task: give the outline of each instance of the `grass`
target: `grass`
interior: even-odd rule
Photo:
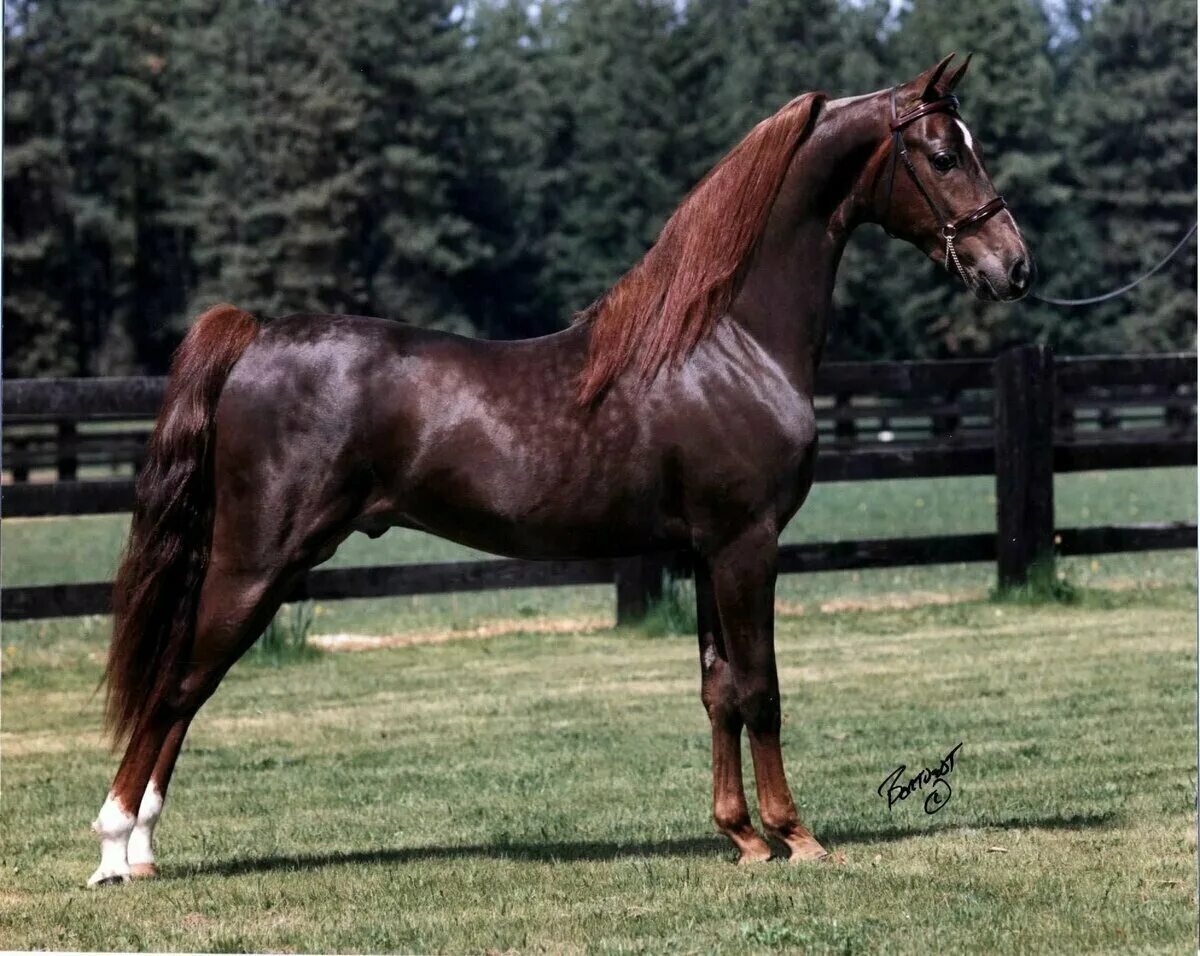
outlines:
[[[664,576],[662,597],[651,605],[645,616],[636,626],[635,630],[646,637],[662,637],[676,635],[695,635],[697,627],[696,606],[693,589],[684,582],[673,580],[668,576]]]
[[[306,601],[283,605],[279,610],[265,631],[250,649],[247,656],[251,661],[279,666],[289,662],[312,659],[320,655],[320,651],[308,641],[314,614],[312,601]]]
[[[339,602],[284,608],[254,654],[234,669],[189,736],[159,836],[164,879],[99,893],[82,889],[97,857],[90,822],[116,766],[98,735],[100,700],[93,694],[109,629],[103,617],[5,624],[3,636],[3,807],[0,847],[0,942],[7,948],[221,951],[890,952],[935,940],[943,952],[1189,951],[1195,946],[1195,552],[1061,560],[1055,579],[1040,582],[1072,600],[1046,603],[1043,592],[989,599],[995,567],[980,564],[781,577],[777,637],[785,711],[785,752],[802,815],[827,843],[848,853],[846,867],[737,866],[709,823],[709,739],[698,695],[690,584],[677,584],[637,631],[581,633],[584,621],[612,620],[612,587],[566,588]],[[987,530],[995,525],[989,479],[818,485],[784,541]],[[9,585],[110,578],[126,526],[121,516],[3,522],[3,581]],[[1196,519],[1194,468],[1060,476],[1055,483],[1060,526]],[[894,767],[932,764],[961,739],[950,804],[932,817],[913,798],[889,810],[875,790]],[[351,538],[331,565],[463,559],[475,553],[438,539],[396,531],[375,542]],[[303,636],[433,632],[436,643],[353,653],[314,653]],[[530,633],[553,621],[570,624],[565,634]],[[478,625],[491,623],[513,632],[483,639]]]
[[[942,952],[1190,951],[1195,933],[1195,593],[1187,587],[1117,593],[1071,606],[970,602],[913,609],[782,615],[777,633],[785,711],[784,746],[802,815],[826,842],[848,853],[845,867],[736,866],[709,823],[709,747],[692,638],[640,640],[630,635],[524,636],[322,656],[298,668],[237,667],[197,722],[184,752],[159,837],[164,879],[106,891],[83,889],[96,852],[88,827],[114,767],[96,735],[99,634],[82,658],[73,643],[44,645],[39,662],[6,670],[4,700],[5,825],[0,833],[0,917],[5,947],[193,951],[343,951],[893,952],[936,939]],[[951,801],[934,817],[912,799],[889,810],[875,790],[894,767],[931,764],[961,740]]]

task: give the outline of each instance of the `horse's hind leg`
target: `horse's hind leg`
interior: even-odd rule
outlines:
[[[91,884],[157,875],[152,839],[175,763],[192,720],[228,671],[264,630],[294,583],[306,570],[328,558],[348,533],[363,497],[343,484],[346,477],[331,469],[325,483],[312,480],[312,475],[297,474],[289,484],[276,484],[268,496],[226,496],[217,507],[210,560],[201,589],[191,653],[174,693],[133,738],[96,825],[102,841],[102,861]]]
[[[731,839],[739,851],[739,862],[744,863],[767,860],[771,855],[770,847],[752,825],[743,786],[741,752],[742,716],[737,704],[735,689],[707,564],[702,557],[697,556],[695,574],[698,631],[701,662],[701,697],[709,717],[712,731],[713,815],[717,828]]]
[[[203,582],[192,651],[185,674],[181,674],[176,690],[133,734],[104,805],[93,827],[101,837],[101,861],[88,885],[113,883],[157,874],[153,852],[153,836],[174,765],[190,722],[236,660],[247,650],[271,619],[294,576],[279,569],[231,572],[221,565],[219,557],[211,563]]]

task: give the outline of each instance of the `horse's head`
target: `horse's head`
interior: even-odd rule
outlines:
[[[1014,300],[1029,292],[1033,277],[1033,261],[1014,220],[997,193],[983,165],[977,141],[959,116],[953,91],[966,71],[970,57],[947,76],[952,54],[912,81],[888,92],[889,129],[874,196],[877,219],[889,233],[908,240],[960,278],[982,299]]]

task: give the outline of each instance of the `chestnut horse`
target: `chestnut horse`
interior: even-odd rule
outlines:
[[[154,875],[153,832],[187,728],[233,663],[253,644],[297,579],[357,530],[374,536],[393,526],[421,529],[485,551],[526,558],[591,558],[687,547],[694,555],[703,702],[712,725],[714,821],[747,862],[768,859],[770,846],[752,824],[743,790],[740,748],[743,727],[749,734],[763,830],[786,845],[793,862],[831,857],[797,817],[780,751],[780,696],[772,637],[777,538],[811,488],[817,436],[812,394],[840,256],[851,232],[861,222],[876,222],[950,268],[983,299],[1016,299],[1028,290],[1032,265],[1016,224],[997,197],[951,92],[968,64],[948,74],[949,57],[906,85],[840,101],[806,93],[757,125],[686,197],[646,256],[565,331],[528,341],[478,341],[375,318],[298,314],[264,324],[230,305],[217,306],[198,318],[175,358],[139,485],[130,538],[114,588],[114,634],[106,669],[109,726],[128,747],[96,822],[102,856],[91,885]]]

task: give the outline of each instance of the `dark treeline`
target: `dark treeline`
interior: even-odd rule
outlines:
[[[752,124],[800,92],[865,93],[911,77],[951,50],[977,53],[963,90],[964,114],[1034,250],[1047,293],[1082,296],[1120,284],[1167,250],[1194,219],[1196,174],[1196,9],[1194,0],[989,0],[913,0],[897,10],[884,0],[476,0],[7,0],[5,27],[4,273],[5,375],[160,373],[189,318],[214,301],[228,300],[263,315],[315,310],[376,314],[493,337],[529,336],[559,329],[639,258],[682,195]],[[843,266],[831,352],[842,357],[919,357],[984,353],[1015,339],[1042,339],[1065,351],[1155,350],[1194,347],[1195,247],[1123,301],[1085,310],[977,303],[916,252],[867,226],[852,243]]]

